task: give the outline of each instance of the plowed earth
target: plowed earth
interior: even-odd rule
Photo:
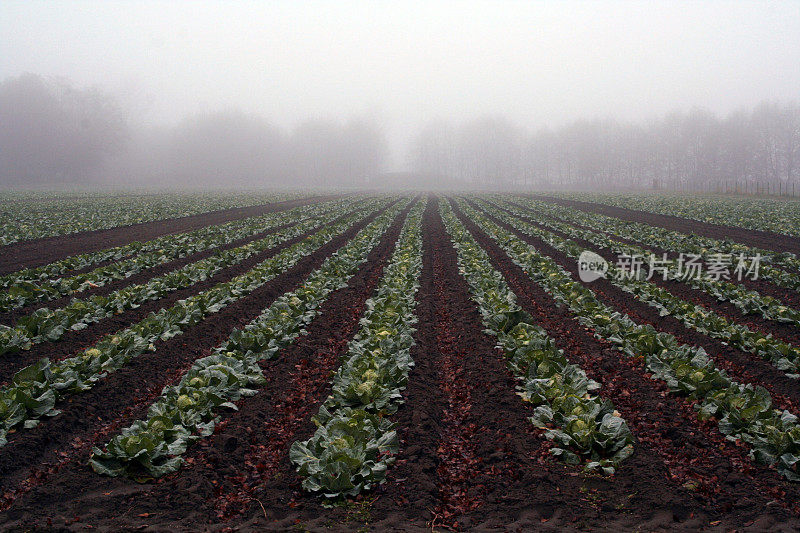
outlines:
[[[0,257],[0,275],[22,269],[44,265],[69,256],[127,244],[134,241],[144,241],[168,234],[188,231],[233,220],[284,210],[312,203],[333,199],[334,196],[310,196],[299,199],[254,206],[228,209],[177,218],[160,220],[133,225],[19,242],[3,247],[3,253]]]
[[[611,401],[628,422],[636,439],[634,455],[611,477],[584,473],[549,456],[550,441],[527,420],[534,409],[515,394],[516,381],[505,365],[504,356],[484,329],[437,208],[446,198],[429,197],[423,220],[423,266],[415,311],[419,319],[412,354],[415,364],[395,420],[400,440],[398,455],[385,484],[345,505],[330,508],[303,492],[287,453],[293,441],[308,438],[316,428],[310,419],[330,392],[330,378],[345,352],[392,252],[407,210],[399,216],[346,287],[331,294],[305,335],[262,365],[267,381],[255,396],[238,401],[239,410],[225,412],[213,435],[189,449],[183,469],[152,484],[96,475],[87,464],[88,452],[143,415],[165,385],[175,382],[197,357],[205,356],[237,327],[254,318],[278,296],[297,287],[306,276],[369,221],[364,220],[252,294],[170,340],[157,343],[157,351],[140,356],[87,391],[61,403],[62,414],[34,428],[11,434],[7,446],[0,448],[0,529],[41,530],[248,531],[252,530],[399,531],[462,530],[525,531],[798,530],[800,488],[783,480],[775,471],[752,463],[745,448],[723,438],[713,422],[699,422],[691,403],[651,378],[641,359],[625,357],[610,344],[595,337],[538,285],[462,212],[455,212],[489,255],[493,267],[501,272],[523,307],[569,357],[602,386],[600,394]],[[592,284],[601,300],[692,343],[702,345],[734,378],[768,386],[778,402],[795,411],[800,399],[795,386],[767,364],[662,318],[612,286]],[[58,344],[71,353],[98,335],[136,320],[138,311],[92,327]],[[538,240],[525,239],[569,269],[573,262]],[[56,350],[35,353],[58,358]]]
[[[686,233],[693,233],[718,239],[728,238],[748,245],[776,251],[787,251],[800,255],[800,243],[798,239],[770,232],[708,223],[695,220],[691,220],[675,216],[625,208],[596,203],[542,196],[536,198],[542,200],[589,212],[594,212],[609,216],[662,227]]]

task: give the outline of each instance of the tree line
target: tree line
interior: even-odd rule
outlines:
[[[355,118],[345,122],[309,120],[286,132],[262,117],[233,110],[192,116],[172,127],[146,127],[136,122],[114,96],[97,88],[77,89],[69,81],[27,74],[0,81],[0,186],[20,187],[87,184],[219,187],[308,186],[359,186],[415,184],[501,188],[683,188],[696,190],[753,191],[752,184],[778,184],[781,191],[797,184],[800,192],[800,104],[768,102],[721,117],[702,109],[673,113],[649,122],[625,123],[612,120],[581,120],[553,129],[529,130],[503,117],[483,117],[459,123],[438,120],[422,126],[407,148],[409,173],[386,174],[389,152],[385,132],[375,120]]]
[[[147,127],[137,123],[113,95],[96,88],[77,89],[66,80],[26,74],[4,80],[0,87],[0,186],[23,187],[99,184],[121,186],[165,186],[230,187],[367,185],[369,179],[381,171],[386,159],[387,148],[383,131],[374,120],[356,118],[343,123],[321,120],[304,122],[288,133],[262,117],[235,110],[221,111],[189,117],[173,127]]]
[[[556,129],[545,128],[531,133],[502,117],[485,117],[457,125],[444,121],[435,121],[425,126],[413,141],[409,155],[410,164],[416,172],[457,178],[466,182],[493,187],[583,187],[601,189],[610,187],[627,188],[680,188],[731,191],[748,183],[795,184],[800,180],[800,104],[765,102],[750,110],[740,110],[723,117],[701,109],[671,113],[660,119],[644,123],[623,123],[613,120],[579,120]]]

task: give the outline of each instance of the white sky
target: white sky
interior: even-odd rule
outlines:
[[[287,128],[306,118],[346,119],[354,115],[378,116],[385,124],[396,149],[418,125],[436,117],[460,120],[484,114],[503,114],[525,127],[558,126],[573,119],[603,117],[638,120],[659,116],[669,111],[700,106],[722,114],[766,100],[800,100],[800,0],[781,2],[434,2],[309,2],[291,1],[235,2],[143,1],[49,2],[3,0],[0,4],[0,78],[27,72],[68,77],[79,86],[98,85],[124,95],[142,121],[169,125],[194,112],[233,108],[256,112]]]

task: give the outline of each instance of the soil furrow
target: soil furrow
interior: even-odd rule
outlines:
[[[628,358],[619,353],[612,344],[596,338],[576,320],[567,308],[557,305],[554,299],[534,282],[484,233],[470,220],[459,213],[462,221],[490,256],[493,266],[501,272],[518,298],[518,303],[549,333],[571,361],[585,370],[588,376],[601,384],[600,394],[613,402],[630,426],[637,441],[634,455],[623,463],[613,478],[586,478],[594,500],[602,496],[609,499],[609,504],[598,500],[598,507],[607,516],[598,523],[607,525],[608,513],[617,508],[622,527],[648,524],[647,529],[672,528],[692,529],[722,518],[728,527],[751,525],[766,527],[779,523],[800,524],[792,514],[775,503],[776,498],[786,505],[796,505],[798,490],[772,470],[754,463],[747,457],[747,448],[727,440],[718,431],[715,422],[699,422],[691,403],[671,394],[662,382],[650,379],[641,358]]]
[[[303,240],[320,229],[318,228],[279,244],[274,247],[255,254],[236,264],[222,269],[212,276],[190,286],[171,292],[159,299],[146,302],[136,308],[128,310],[120,314],[111,316],[91,324],[79,331],[67,331],[58,341],[39,343],[26,350],[4,356],[4,364],[0,369],[0,383],[6,383],[17,371],[46,357],[55,362],[72,356],[81,350],[90,346],[106,335],[127,327],[145,318],[148,314],[173,305],[180,300],[185,299],[249,271],[257,264],[275,255],[285,249]],[[330,223],[334,224],[349,215],[345,214]]]
[[[139,224],[19,242],[3,247],[3,253],[0,257],[0,275],[27,268],[41,266],[69,256],[127,244],[134,241],[146,241],[163,235],[187,231],[238,219],[261,215],[267,213],[286,210],[303,205],[325,201],[339,197],[337,194],[326,196],[314,196],[262,205],[229,209],[172,219],[161,220]]]
[[[622,219],[654,225],[686,233],[693,233],[719,239],[729,238],[748,245],[781,252],[785,251],[800,254],[800,239],[785,235],[781,235],[769,232],[712,224],[671,215],[665,215],[601,204],[574,200],[569,200],[546,196],[530,195],[524,195],[535,199],[579,209],[588,212],[594,212]]]
[[[61,414],[50,420],[43,420],[37,427],[10,435],[8,444],[0,450],[0,486],[6,488],[23,479],[31,468],[67,447],[70,441],[77,437],[86,438],[103,423],[116,418],[131,400],[157,384],[162,387],[167,384],[165,378],[171,370],[182,367],[201,357],[209,355],[212,348],[226,339],[234,328],[242,326],[252,320],[277,297],[297,286],[332,253],[350,239],[377,215],[373,215],[359,222],[290,269],[251,293],[178,336],[156,343],[157,351],[134,358],[124,367],[97,383],[93,389],[70,397],[60,404]]]
[[[401,214],[345,288],[333,292],[321,308],[321,313],[307,328],[308,333],[270,360],[260,363],[269,382],[256,395],[237,402],[240,411],[223,413],[214,435],[197,443],[188,453],[183,469],[153,484],[141,485],[124,478],[108,478],[97,475],[83,462],[71,465],[51,483],[37,490],[9,512],[9,520],[23,518],[22,506],[38,506],[43,522],[48,515],[57,518],[56,523],[77,513],[79,508],[91,510],[81,514],[81,523],[95,523],[107,519],[108,509],[128,509],[124,516],[118,516],[105,527],[138,527],[146,523],[157,528],[175,523],[177,516],[187,531],[219,522],[218,511],[241,515],[220,524],[232,526],[241,521],[263,528],[261,508],[254,497],[270,505],[272,527],[280,529],[283,522],[292,523],[301,517],[319,516],[325,512],[316,499],[300,495],[300,481],[288,459],[288,448],[294,440],[315,431],[310,419],[329,392],[331,373],[356,330],[366,301],[376,286],[393,249],[409,207]],[[58,493],[75,491],[84,486],[93,487],[77,501],[62,503],[56,498]],[[131,414],[121,426],[144,414],[142,410]],[[239,493],[246,486],[251,492]]]
[[[526,235],[497,219],[490,216],[494,222],[517,235],[521,239],[552,259],[572,274],[573,279],[594,291],[600,300],[613,308],[623,311],[640,324],[652,324],[657,330],[671,333],[682,343],[703,347],[719,368],[723,369],[736,381],[764,386],[770,393],[777,408],[789,410],[794,413],[800,413],[800,384],[787,376],[768,362],[755,355],[729,346],[716,339],[689,328],[673,316],[660,316],[659,311],[612,284],[609,280],[601,279],[588,283],[579,280],[577,262],[549,245],[542,240]]]
[[[436,443],[432,442],[437,464],[435,472],[436,496],[435,505],[426,517],[432,527],[480,528],[493,527],[518,519],[524,509],[534,521],[554,519],[565,525],[580,520],[590,508],[580,500],[578,477],[565,475],[569,469],[546,460],[546,441],[527,419],[532,410],[515,394],[516,381],[506,369],[503,356],[483,330],[476,304],[470,298],[468,285],[458,272],[456,251],[450,242],[437,209],[427,214],[424,233],[430,238],[426,253],[430,265],[426,275],[433,275],[429,303],[432,307],[436,364],[436,372],[427,378],[437,381],[443,406]]]
[[[436,297],[434,262],[435,250],[445,244],[440,235],[433,241],[431,231],[437,218],[437,204],[434,198],[430,198],[423,216],[423,263],[415,310],[418,322],[411,354],[415,364],[410,373],[408,385],[403,394],[403,404],[395,415],[400,446],[396,461],[387,475],[387,481],[372,505],[372,516],[378,529],[389,529],[414,526],[423,529],[431,518],[430,510],[436,506],[438,501],[437,476],[436,472],[439,462],[436,451],[440,438],[443,414],[447,406],[437,377],[441,361],[441,355],[436,346],[436,307],[441,304]]]

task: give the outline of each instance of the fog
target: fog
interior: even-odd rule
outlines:
[[[0,2],[0,187],[108,186],[247,187],[282,186],[412,186],[681,188],[689,185],[711,189],[746,182],[794,183],[800,179],[800,2],[233,2]]]

